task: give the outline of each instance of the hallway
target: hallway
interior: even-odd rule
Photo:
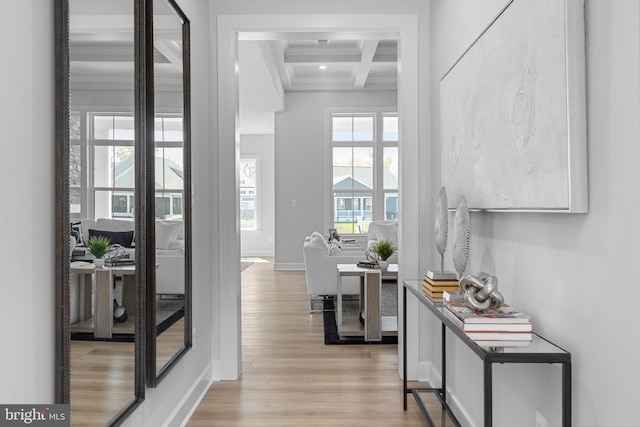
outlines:
[[[397,345],[354,345],[324,346],[322,313],[308,314],[304,272],[274,272],[272,262],[253,264],[242,273],[243,349],[243,375],[239,381],[215,382],[191,418],[188,427],[233,426],[271,426],[275,427],[332,426],[426,426],[413,399],[409,399],[409,410],[405,413],[402,407],[402,382],[397,372]]]

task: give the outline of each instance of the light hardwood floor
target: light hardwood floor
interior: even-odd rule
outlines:
[[[324,346],[322,313],[308,314],[304,272],[273,272],[273,263],[255,263],[242,273],[243,373],[240,380],[214,383],[188,423],[187,427],[236,426],[276,426],[280,427],[331,426],[367,427],[384,426],[426,426],[414,399],[410,397],[407,413],[402,408],[402,381],[397,373],[397,345],[356,345]]]
[[[73,427],[87,427],[104,426],[124,408],[128,406],[135,398],[134,389],[134,343],[87,341],[71,340],[70,361],[71,373],[70,377],[71,417],[71,423]],[[184,319],[181,319],[160,335],[157,344],[158,368],[162,367],[184,343]]]

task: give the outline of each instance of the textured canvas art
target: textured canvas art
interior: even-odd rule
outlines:
[[[471,209],[518,210],[551,210],[578,212],[586,210],[586,142],[584,103],[584,15],[571,17],[570,25],[566,25],[573,10],[565,7],[565,2],[557,0],[515,0],[507,7],[462,56],[441,80],[441,116],[443,183],[449,193],[449,203],[454,203],[463,194]],[[574,25],[582,18],[582,33]]]

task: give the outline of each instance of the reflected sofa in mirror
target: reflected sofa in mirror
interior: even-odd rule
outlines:
[[[191,217],[190,116],[189,45],[189,21],[173,0],[153,0],[153,33],[154,63],[153,70],[154,128],[155,206],[154,213],[155,229],[156,262],[155,289],[148,289],[147,298],[148,309],[147,352],[147,384],[153,387],[191,346]]]
[[[139,190],[142,186],[139,174],[139,149],[144,147],[142,127],[144,113],[136,88],[145,81],[138,65],[141,49],[136,30],[142,17],[141,0],[56,0],[57,136],[56,181],[57,191],[56,218],[60,250],[57,262],[61,304],[57,318],[57,339],[65,349],[57,353],[57,402],[70,404],[71,425],[118,425],[144,398],[144,352],[141,346],[145,314],[142,304],[143,278],[135,261],[140,251],[145,251],[145,239],[140,227]],[[98,266],[87,245],[93,236],[105,236],[133,265]]]

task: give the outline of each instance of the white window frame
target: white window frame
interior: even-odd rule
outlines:
[[[373,171],[374,175],[373,180],[374,185],[373,192],[373,210],[371,220],[385,220],[385,194],[399,194],[399,188],[395,190],[384,190],[384,176],[383,172],[384,152],[384,147],[398,147],[400,143],[400,135],[397,141],[383,141],[383,116],[399,116],[395,108],[325,108],[325,139],[326,143],[325,158],[325,229],[334,228],[335,214],[333,180],[333,147],[373,147],[374,165]],[[333,120],[334,116],[367,117],[373,117],[374,121],[373,127],[373,141],[333,141]],[[353,236],[364,235],[367,233],[353,233]]]
[[[258,154],[245,153],[240,155],[240,161],[245,160],[253,160],[255,163],[256,172],[255,170],[255,203],[254,201],[255,228],[244,228],[240,225],[242,233],[249,235],[253,234],[257,235],[261,233],[262,229],[261,224],[261,173],[261,162],[260,155]],[[238,196],[241,204],[241,195],[239,194]],[[242,215],[242,209],[240,209],[240,215]],[[238,186],[242,186],[240,182]]]
[[[72,218],[80,217],[95,218],[96,191],[111,191],[112,195],[118,192],[134,192],[135,188],[95,186],[94,173],[95,147],[104,146],[135,146],[135,140],[118,140],[94,139],[93,118],[97,116],[106,116],[133,117],[132,112],[107,110],[89,107],[81,110],[75,110],[71,113],[80,117],[80,140],[70,140],[71,144],[80,146],[81,162],[81,214],[72,214]],[[166,188],[161,190],[156,190],[156,197],[162,197],[166,194],[170,199],[170,209],[173,213],[173,200],[178,192],[184,203],[184,188]],[[184,141],[156,141],[156,148],[180,148],[184,146]],[[180,113],[156,113],[156,119],[166,117],[171,118],[182,117]],[[182,207],[184,212],[184,205]]]

